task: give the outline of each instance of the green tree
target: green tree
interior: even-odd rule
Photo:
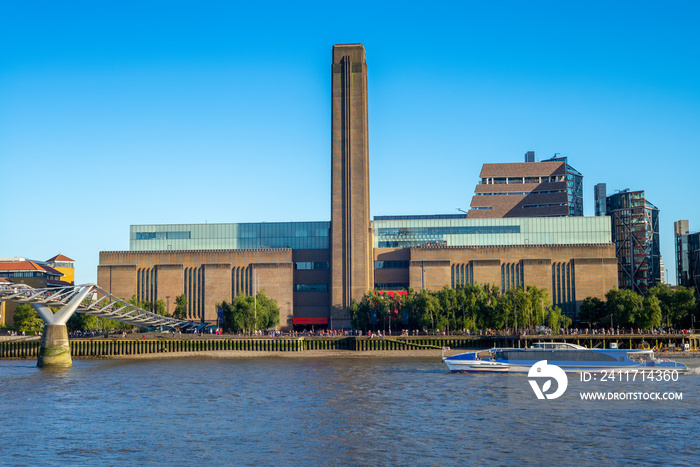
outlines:
[[[257,301],[257,312],[253,314],[258,316],[255,325],[255,330],[263,329],[267,330],[274,329],[279,323],[279,308],[276,301],[265,294],[263,289],[256,295]]]
[[[445,330],[449,333],[455,330],[457,326],[456,318],[457,302],[457,292],[454,288],[446,287],[436,292],[436,296],[440,305],[440,312],[437,321],[437,328]]]
[[[521,328],[532,328],[532,304],[529,296],[522,288],[518,287],[518,288],[508,290],[502,298],[503,301],[510,302],[509,311],[512,310],[513,315],[517,318],[517,325]]]
[[[695,311],[696,307],[696,300],[693,288],[686,288],[682,286],[677,286],[673,292],[672,309],[673,310],[670,316],[671,323],[674,327],[678,327],[682,326],[683,321]]]
[[[537,286],[528,286],[527,291],[530,301],[531,313],[535,326],[544,325],[547,312],[549,305],[549,295],[546,289],[535,287]]]
[[[617,325],[622,327],[635,326],[639,321],[643,312],[643,298],[630,290],[612,289],[605,294],[607,302],[608,315],[605,319],[604,325],[606,325],[611,316],[613,319],[611,326]]]
[[[153,305],[153,309],[155,313],[161,316],[169,316],[167,312],[167,306],[166,302],[162,299],[157,299]]]
[[[694,290],[681,286],[671,289],[667,284],[659,283],[650,289],[648,295],[652,295],[658,298],[661,311],[661,324],[667,326],[672,326],[677,327],[681,326],[688,316],[693,313],[696,307],[696,300]]]
[[[559,331],[562,327],[566,327],[565,325],[566,323],[559,307],[554,306],[550,308],[546,320],[546,326],[550,328],[553,333],[559,333]]]
[[[42,331],[44,327],[44,323],[34,308],[30,305],[25,303],[26,304],[19,304],[16,309],[13,316],[15,327],[19,332],[34,332],[36,333]]]
[[[279,322],[279,308],[276,301],[266,296],[263,289],[255,297],[244,295],[238,295],[230,305],[226,301],[216,306],[223,308],[224,314],[224,327],[229,330],[236,332],[241,331],[246,332],[250,332],[262,329],[273,329]]]
[[[438,320],[441,310],[440,303],[436,295],[425,289],[423,289],[416,294],[415,304],[419,317],[419,326],[424,329],[429,329],[434,333],[437,328]]]
[[[477,327],[482,328],[490,328],[499,329],[504,327],[506,322],[506,315],[503,306],[499,306],[500,298],[499,288],[495,285],[484,284],[476,286],[475,292],[477,295],[475,304],[477,317],[476,320]]]
[[[255,301],[254,297],[245,295],[238,295],[234,300],[231,306],[233,316],[234,330],[240,330],[249,333],[253,331],[255,326]]]
[[[589,327],[592,328],[600,324],[606,315],[606,303],[598,298],[596,297],[586,297],[583,301],[580,307],[579,318],[581,322],[588,323]]]
[[[643,329],[651,329],[660,326],[662,317],[662,311],[659,298],[652,294],[648,294],[643,300],[643,311],[635,324]]]
[[[138,300],[137,296],[134,294],[128,302],[129,304],[147,311],[153,311],[153,305],[151,302],[144,300]]]
[[[385,294],[381,294],[375,291],[371,291],[369,292],[373,302],[377,317],[377,328],[384,330],[386,332],[389,319],[390,305],[390,301],[389,297]]]
[[[392,330],[398,331],[398,326],[403,327],[403,311],[405,304],[405,295],[394,293],[390,298],[390,304],[389,302],[391,316],[393,319],[394,328]],[[392,322],[390,319],[390,324]]]
[[[175,301],[176,305],[175,309],[173,313],[173,318],[181,320],[185,320],[187,316],[187,307],[188,305],[186,296],[184,293],[176,297]]]

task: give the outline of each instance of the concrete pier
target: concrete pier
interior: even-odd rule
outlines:
[[[72,366],[71,350],[68,338],[67,328],[65,324],[56,324],[52,325],[46,325],[41,340],[41,344],[38,357],[37,367],[67,368]]]

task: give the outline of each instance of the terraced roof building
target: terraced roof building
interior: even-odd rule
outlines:
[[[524,163],[483,163],[479,182],[476,187],[470,206],[468,218],[545,217],[583,216],[583,175],[568,164],[566,157],[556,157],[540,162],[534,162],[534,151],[527,151]]]

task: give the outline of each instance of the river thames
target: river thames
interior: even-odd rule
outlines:
[[[650,401],[585,403],[571,399],[557,406],[536,400],[527,385],[527,376],[450,374],[437,358],[243,358],[221,359],[77,360],[68,370],[40,370],[32,360],[0,360],[1,465],[193,465],[406,465],[518,464],[663,464],[696,465],[700,462],[699,409],[700,359],[681,360],[695,369],[658,389],[682,392],[683,401],[663,402]],[[572,376],[568,393],[574,391],[578,380]],[[521,391],[519,402],[513,402],[513,392]]]

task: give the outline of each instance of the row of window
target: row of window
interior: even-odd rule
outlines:
[[[288,222],[284,223],[217,224],[183,224],[168,226],[145,225],[131,226],[130,247],[131,251],[182,249],[200,250],[205,249],[235,249],[268,248],[325,249],[329,246],[329,222]]]
[[[564,175],[551,175],[553,176],[530,177],[499,177],[481,178],[481,184],[512,184],[535,183],[543,183],[562,182],[566,179]]]
[[[191,231],[168,231],[166,232],[136,232],[136,239],[139,240],[166,239],[191,239]]]
[[[419,245],[424,242],[418,240],[406,240],[402,241],[378,241],[378,248],[405,248],[414,247]]]
[[[552,263],[552,300],[554,305],[559,307],[564,315],[571,316],[575,316],[576,289],[575,291],[575,271],[570,261],[566,263]]]
[[[327,292],[328,287],[327,284],[295,284],[294,292]]]
[[[295,262],[295,269],[300,270],[325,270],[329,269],[329,262]]]
[[[142,301],[153,302],[158,295],[157,290],[157,268],[144,268],[137,270],[137,300]]]
[[[524,266],[522,262],[516,263],[505,263],[501,265],[501,291],[506,292],[512,289],[525,288],[524,279]]]
[[[407,283],[376,283],[375,285],[375,289],[378,290],[404,290],[409,288],[409,284]]]
[[[186,268],[184,272],[184,284],[188,307],[187,314],[188,318],[202,318],[203,314],[205,299],[205,289],[204,285],[205,281],[205,277],[204,268],[200,267],[201,268]]]
[[[544,204],[533,204],[523,205],[523,208],[539,208],[558,207],[567,206],[567,204],[565,203],[546,203]]]
[[[441,227],[411,227],[389,228],[377,228],[377,236],[382,237],[406,237],[435,236],[469,234],[479,235],[490,234],[507,234],[520,233],[520,225],[503,225],[499,226],[463,226]]]
[[[9,278],[14,278],[39,277],[43,277],[45,273],[41,272],[6,272],[4,273],[0,273],[0,277]]]
[[[451,285],[454,289],[458,284],[463,286],[468,283],[474,283],[473,272],[473,265],[470,263],[463,263],[459,264],[453,264],[451,267]]]
[[[409,267],[409,261],[375,261],[374,264],[375,269],[403,269]]]
[[[504,192],[482,193],[475,193],[476,196],[490,196],[499,195],[497,196],[506,195],[530,195],[549,194],[564,193],[564,190],[545,190],[541,191],[521,192]]]

